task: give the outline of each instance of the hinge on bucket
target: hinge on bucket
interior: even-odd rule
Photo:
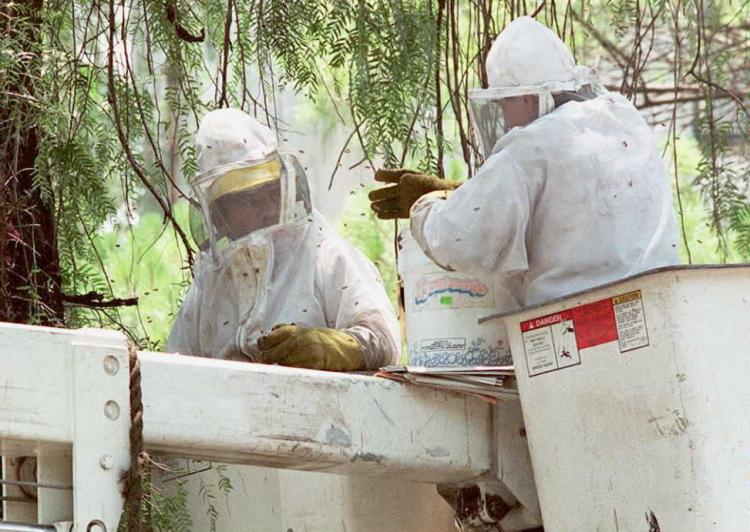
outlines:
[[[463,532],[534,532],[543,530],[539,522],[528,514],[523,507],[500,482],[487,482],[483,483],[460,486],[452,485],[438,485],[438,492],[456,511],[456,527]]]

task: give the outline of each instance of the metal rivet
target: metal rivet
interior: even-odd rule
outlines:
[[[110,354],[109,356],[105,357],[103,364],[104,370],[108,375],[115,375],[118,373],[120,365],[118,359]]]
[[[100,519],[96,519],[89,522],[86,528],[86,532],[107,532],[107,527]]]
[[[110,455],[101,455],[99,463],[101,468],[105,470],[108,470],[112,468],[114,464],[113,457]]]
[[[117,402],[113,401],[114,400],[110,400],[105,403],[104,412],[106,417],[112,420],[116,420],[120,414],[120,408]]]

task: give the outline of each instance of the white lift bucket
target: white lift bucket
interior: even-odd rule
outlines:
[[[742,531],[750,527],[750,325],[750,266],[725,267],[680,267],[655,271],[502,318],[509,335],[544,525],[546,532],[595,531]]]

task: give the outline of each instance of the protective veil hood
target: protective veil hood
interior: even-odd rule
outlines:
[[[555,107],[554,94],[565,92],[579,92],[585,87],[598,83],[592,69],[585,67],[577,67],[569,49],[554,32],[529,17],[520,17],[511,22],[495,40],[487,56],[485,65],[489,87],[485,89],[473,89],[469,91],[470,110],[473,127],[479,138],[484,158],[488,158],[502,136],[514,126],[506,122],[509,106],[518,105],[510,100],[525,96],[535,96],[537,100],[537,118],[551,112]],[[587,98],[592,91],[583,91]]]
[[[309,188],[305,174],[295,157],[289,154],[279,154],[274,134],[254,118],[237,109],[220,109],[207,114],[200,126],[196,139],[200,173],[192,180],[193,206],[191,229],[198,245],[204,250],[209,243],[216,260],[240,240],[258,231],[267,231],[308,219],[311,212]],[[202,216],[196,216],[198,209]]]

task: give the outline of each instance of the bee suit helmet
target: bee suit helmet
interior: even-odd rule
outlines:
[[[551,30],[529,17],[519,17],[507,26],[494,42],[487,56],[485,64],[489,88],[483,89],[473,89],[469,91],[470,115],[485,160],[489,157],[504,134],[517,125],[513,115],[520,99],[531,96],[536,102],[535,114],[530,119],[539,118],[555,109],[555,95],[567,94],[581,98],[593,97],[604,92],[596,80],[593,70],[587,67],[577,67],[569,49]]]
[[[199,174],[191,181],[192,189],[190,215],[191,234],[201,250],[193,283],[169,337],[167,348],[182,353],[237,359],[252,359],[257,351],[256,343],[270,320],[284,321],[290,305],[295,305],[308,296],[308,287],[313,285],[312,274],[307,270],[299,272],[291,268],[295,260],[314,262],[314,244],[311,240],[313,219],[305,173],[293,155],[279,152],[275,135],[253,117],[237,109],[220,109],[208,113],[201,122],[195,141]],[[282,290],[297,297],[270,297]]]
[[[195,270],[195,276],[168,339],[167,350],[189,354],[241,360],[255,360],[258,353],[257,340],[276,324],[289,323],[311,327],[329,327],[347,331],[361,343],[366,366],[372,368],[393,363],[399,352],[398,325],[377,271],[365,257],[331,230],[321,215],[312,207],[305,171],[293,155],[279,151],[275,135],[254,118],[237,109],[220,109],[207,114],[201,122],[196,138],[197,159],[200,173],[192,182],[191,231],[201,250]]]
[[[201,123],[196,139],[197,159],[200,174],[192,181],[191,229],[195,242],[204,250],[210,243],[213,259],[218,261],[234,247],[255,232],[265,232],[298,222],[311,214],[309,190],[305,174],[294,156],[287,154],[279,155],[275,135],[252,117],[237,109],[221,109],[208,114]]]

